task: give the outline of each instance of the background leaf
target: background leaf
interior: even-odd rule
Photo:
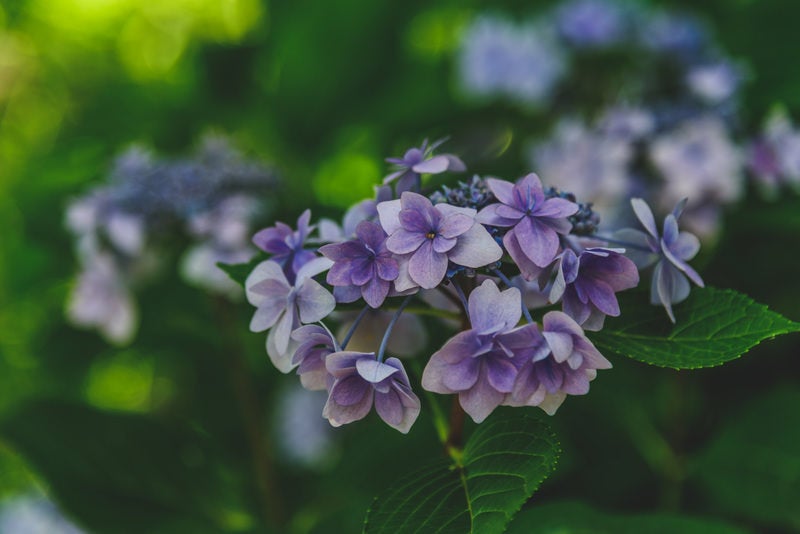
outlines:
[[[88,527],[99,532],[224,532],[251,523],[246,512],[230,502],[235,495],[220,472],[218,457],[201,434],[179,425],[165,423],[139,415],[102,412],[85,406],[44,401],[39,401],[24,406],[0,425],[2,435],[47,481],[53,495],[64,508]]]
[[[258,264],[265,260],[266,256],[262,254],[258,254],[249,262],[237,264],[228,264],[220,262],[217,262],[217,267],[224,271],[230,278],[243,287],[248,276]]]
[[[559,503],[535,504],[517,515],[506,532],[510,534],[638,534],[642,533],[653,534],[740,534],[748,531],[715,520],[665,514],[656,514],[618,515],[606,513],[579,502],[557,502]]]
[[[377,498],[368,512],[364,528],[366,533],[471,532],[483,534],[502,533],[513,516],[554,468],[560,451],[558,443],[549,426],[540,419],[531,415],[518,413],[514,416],[496,415],[476,428],[464,450],[460,468],[447,461],[441,461],[399,480],[382,495]]]
[[[744,410],[732,417],[729,422],[698,457],[697,472],[699,479],[714,502],[727,511],[737,516],[800,530],[800,455],[800,411],[800,389],[786,388],[772,392],[748,405]]]
[[[600,351],[607,355],[611,353],[632,358],[649,364],[678,369],[689,369],[716,366],[737,358],[762,341],[783,334],[800,331],[800,324],[791,321],[746,296],[731,290],[723,290],[708,287],[693,290],[688,299],[675,307],[677,325],[671,325],[662,308],[645,304],[642,300],[633,303],[631,297],[621,303],[622,313],[621,318],[610,318],[602,331],[589,335]]]

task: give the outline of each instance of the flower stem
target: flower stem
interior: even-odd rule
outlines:
[[[348,332],[347,333],[341,344],[341,350],[345,350],[348,344],[355,332],[359,324],[370,308],[369,305],[366,305],[357,316]]]
[[[463,290],[458,282],[453,278],[452,284],[458,296],[465,313],[466,318],[469,320],[469,311],[467,299],[465,295]]]
[[[650,253],[654,253],[652,250],[646,247],[636,244],[599,235],[595,235],[594,237],[608,243],[618,245],[627,248],[633,249],[644,252]]]
[[[239,337],[230,314],[232,310],[230,303],[219,296],[213,300],[216,315],[231,345],[226,350],[226,355],[232,356],[224,358],[228,368],[230,382],[236,398],[250,451],[256,488],[259,494],[261,509],[266,526],[282,526],[285,521],[281,492],[277,491],[270,441],[263,430],[264,415],[261,410],[263,403],[259,398],[256,388],[248,371],[246,361],[242,353],[242,349],[236,341]]]
[[[458,396],[454,396],[451,408],[449,423],[449,431],[445,443],[445,447],[448,454],[455,459],[457,459],[454,455],[454,451],[461,451],[463,444],[463,431],[465,419],[465,413],[459,402]]]
[[[377,356],[377,361],[382,362],[383,360],[388,340],[395,325],[403,311],[411,300],[414,295],[409,295],[401,304],[395,313],[390,322],[382,339]]]

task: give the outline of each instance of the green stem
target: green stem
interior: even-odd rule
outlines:
[[[248,372],[247,363],[242,353],[242,349],[234,340],[238,339],[235,326],[230,316],[231,306],[229,302],[217,296],[214,300],[216,315],[231,346],[227,347],[225,360],[229,373],[229,377],[239,408],[250,451],[256,486],[260,499],[261,510],[266,527],[283,525],[285,520],[282,496],[277,490],[273,469],[273,461],[269,439],[262,429],[264,418],[256,389]]]
[[[438,437],[442,445],[446,445],[449,432],[449,425],[447,420],[436,397],[430,392],[423,389],[431,409],[435,429]]]

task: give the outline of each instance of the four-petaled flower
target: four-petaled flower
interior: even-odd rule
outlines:
[[[589,382],[595,378],[597,369],[610,369],[611,365],[585,336],[580,326],[571,318],[563,312],[553,311],[544,315],[542,333],[537,331],[533,337],[529,352],[532,356],[518,361],[520,368],[511,393],[505,397],[503,404],[513,406],[538,406],[550,415],[554,414],[567,395],[583,395],[589,392]]]
[[[287,373],[293,368],[292,357],[294,346],[290,347],[291,333],[301,325],[319,321],[331,313],[336,305],[333,295],[312,278],[330,267],[331,261],[325,258],[317,258],[305,264],[297,274],[294,284],[290,284],[279,264],[271,259],[258,264],[245,281],[245,288],[248,301],[257,308],[250,324],[251,331],[258,332],[270,329],[266,344],[268,354],[273,364],[283,373]]]
[[[426,139],[419,148],[412,148],[406,151],[402,158],[387,158],[386,161],[395,165],[395,171],[385,177],[383,183],[388,184],[396,180],[396,192],[399,196],[402,192],[419,189],[420,174],[437,174],[447,171],[461,172],[466,170],[464,163],[456,156],[449,154],[432,155],[432,153],[444,140],[437,141],[428,146]]]
[[[537,327],[533,324],[517,327],[521,314],[521,293],[516,287],[500,291],[493,281],[486,280],[470,294],[468,305],[472,329],[454,335],[438,352],[434,353],[423,372],[422,387],[428,391],[447,394],[458,393],[459,403],[475,422],[481,422],[512,392],[518,371],[517,362],[535,357],[536,345],[530,341],[535,337]]]
[[[377,207],[381,224],[389,236],[385,244],[388,250],[398,255],[400,271],[395,283],[396,291],[404,291],[417,287],[432,289],[441,283],[446,275],[449,261],[465,267],[478,268],[494,263],[502,257],[502,250],[483,226],[475,221],[475,209],[457,207],[442,203],[434,206],[428,198],[413,192],[404,192],[399,200],[380,203]]]
[[[355,239],[341,243],[324,245],[318,249],[321,253],[334,262],[327,276],[327,282],[336,287],[334,294],[338,302],[352,302],[361,297],[373,308],[378,308],[389,294],[392,283],[399,275],[398,263],[386,247],[386,234],[378,224],[368,221],[363,221],[357,226]]]
[[[409,380],[401,362],[396,358],[389,358],[384,362],[378,361],[374,353],[342,351],[329,355],[326,361],[327,370],[334,378],[323,413],[333,426],[337,427],[363,418],[367,415],[374,404],[377,413],[386,423],[403,433],[407,433],[419,415],[420,409],[420,401],[410,388]]]
[[[615,293],[625,289],[636,287],[639,281],[638,270],[633,262],[621,254],[625,249],[586,248],[578,256],[571,250],[566,250],[562,253],[557,274],[550,292],[550,301],[554,303],[562,299],[563,310],[586,330],[601,330],[606,315],[620,316],[619,306]]]
[[[688,199],[681,200],[669,215],[664,218],[663,235],[659,234],[652,211],[644,200],[635,197],[631,202],[635,214],[647,233],[632,229],[622,229],[614,235],[634,246],[626,248],[628,255],[640,269],[655,263],[651,285],[651,303],[663,305],[671,321],[676,323],[671,304],[679,303],[688,297],[690,290],[690,285],[686,277],[700,287],[704,287],[704,282],[697,272],[686,263],[696,255],[700,247],[699,239],[691,233],[678,231],[678,220]]]
[[[291,282],[302,267],[308,262],[316,258],[316,254],[312,251],[304,248],[306,240],[314,227],[309,225],[311,214],[310,210],[305,210],[298,219],[296,231],[286,224],[278,221],[275,226],[262,229],[253,236],[252,241],[257,247],[271,255],[270,259],[282,266],[286,278]]]
[[[499,202],[488,205],[478,213],[477,220],[483,224],[498,227],[512,227],[503,236],[503,244],[527,281],[531,280],[553,261],[558,253],[560,243],[558,234],[568,234],[573,227],[567,218],[577,212],[579,208],[577,204],[561,198],[546,198],[541,182],[536,174],[531,173],[521,179],[515,184],[500,179],[487,179],[487,185]]]

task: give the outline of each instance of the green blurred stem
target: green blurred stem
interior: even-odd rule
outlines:
[[[634,445],[636,446],[643,458],[653,470],[661,476],[664,482],[661,498],[661,507],[666,510],[673,511],[679,510],[683,483],[686,476],[686,468],[684,459],[674,451],[670,444],[655,426],[642,407],[634,405],[628,405],[625,410],[625,423]]]
[[[260,495],[261,509],[266,526],[275,526],[282,527],[285,523],[284,509],[281,495],[276,489],[274,474],[272,469],[273,461],[270,442],[263,430],[264,415],[261,410],[261,404],[250,376],[247,363],[243,356],[242,347],[234,340],[238,339],[236,326],[231,317],[232,305],[222,297],[215,297],[214,306],[218,321],[223,326],[224,338],[228,344],[225,361],[229,372],[229,376],[238,404],[250,451],[257,489]]]
[[[446,445],[449,432],[449,427],[447,419],[445,417],[438,400],[433,393],[423,389],[431,409],[432,415],[433,415],[434,425],[438,437],[442,445]]]
[[[452,457],[454,450],[460,452],[463,447],[463,433],[465,418],[465,413],[459,402],[458,396],[454,396],[452,402],[449,423],[449,430],[445,446]],[[459,459],[454,457],[457,461]]]

